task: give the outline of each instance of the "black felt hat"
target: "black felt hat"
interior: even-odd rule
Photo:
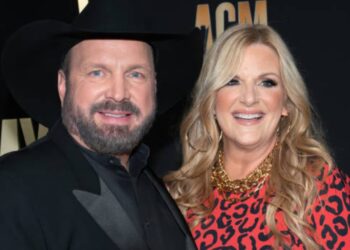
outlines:
[[[38,122],[50,127],[60,116],[60,104],[57,91],[57,72],[64,56],[73,46],[83,40],[95,38],[101,38],[116,39],[120,38],[141,40],[150,43],[156,52],[157,89],[158,112],[162,113],[172,107],[190,91],[197,77],[202,63],[203,47],[199,30],[194,28],[196,2],[192,0],[178,0],[174,1],[162,0],[90,0],[90,2],[71,24],[55,20],[46,20],[33,22],[21,28],[10,37],[4,48],[2,58],[2,68],[6,83],[14,98],[25,112]]]

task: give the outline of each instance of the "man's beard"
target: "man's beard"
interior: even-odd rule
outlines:
[[[62,110],[62,120],[67,129],[70,133],[78,136],[89,148],[98,153],[114,155],[129,154],[140,142],[151,127],[155,117],[155,107],[153,108],[151,113],[143,120],[143,122],[132,130],[130,130],[129,126],[111,125],[107,125],[105,124],[98,126],[93,119],[93,115],[100,110],[109,111],[124,111],[129,112],[136,117],[140,115],[140,111],[138,107],[133,104],[129,101],[114,102],[109,100],[107,101],[94,104],[90,109],[89,115],[87,117],[74,103],[72,97],[68,90],[64,99]]]

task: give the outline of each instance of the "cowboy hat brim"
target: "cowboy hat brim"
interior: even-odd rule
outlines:
[[[60,116],[60,103],[57,90],[57,74],[63,58],[71,47],[83,40],[95,38],[108,39],[128,38],[140,40],[150,43],[156,51],[157,93],[158,113],[163,113],[170,108],[186,95],[193,87],[201,67],[203,52],[202,38],[198,29],[186,34],[166,34],[162,31],[152,33],[131,31],[115,32],[100,32],[84,29],[77,29],[76,26],[53,20],[46,20],[32,23],[23,27],[8,40],[4,48],[2,58],[2,68],[6,83],[14,98],[25,112],[36,121],[50,128]]]

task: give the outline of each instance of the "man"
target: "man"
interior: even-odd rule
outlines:
[[[52,249],[85,249],[195,249],[188,229],[180,213],[164,188],[147,165],[148,147],[139,142],[149,129],[156,115],[156,97],[158,101],[158,112],[170,108],[181,94],[177,96],[175,90],[186,91],[195,78],[201,62],[201,47],[197,33],[192,32],[195,6],[187,0],[176,2],[176,8],[169,9],[169,2],[165,1],[117,0],[97,0],[90,3],[71,25],[56,21],[42,21],[30,24],[19,31],[9,40],[3,55],[3,69],[9,88],[19,103],[35,120],[52,127],[48,135],[39,141],[21,151],[3,156],[0,161],[0,249]],[[57,92],[60,101],[62,121],[54,122],[58,116],[59,108],[55,103]],[[174,24],[174,19],[177,14],[181,22]],[[63,62],[58,70],[63,56]]]

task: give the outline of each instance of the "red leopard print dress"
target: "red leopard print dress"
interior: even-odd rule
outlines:
[[[266,188],[266,183],[255,195],[244,201],[234,203],[224,200],[215,188],[214,193],[214,202],[215,206],[213,212],[192,229],[192,233],[198,249],[203,250],[207,249],[216,250],[226,250],[245,249],[249,250],[258,249],[262,250],[273,249],[274,239],[270,231],[265,222],[265,216],[267,204],[264,199]],[[322,181],[318,178],[319,197],[315,200],[309,220],[315,229],[313,236],[317,243],[324,249],[339,249],[350,250],[350,178],[336,168]],[[285,242],[287,246],[280,249],[305,249],[301,242],[285,225],[281,212],[277,212],[276,218],[278,228],[286,238]],[[189,211],[187,218],[189,224],[193,218]]]

